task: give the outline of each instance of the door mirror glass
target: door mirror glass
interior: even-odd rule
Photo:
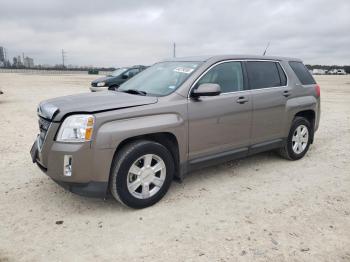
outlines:
[[[220,85],[213,83],[206,83],[199,85],[192,93],[192,97],[196,97],[195,98],[202,96],[216,96],[220,94],[221,93],[221,89]]]

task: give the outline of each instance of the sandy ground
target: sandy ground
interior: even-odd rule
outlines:
[[[328,76],[316,77],[322,89],[322,120],[314,144],[304,159],[294,162],[284,160],[272,152],[262,154],[199,171],[189,175],[182,184],[174,183],[165,198],[155,206],[142,210],[134,210],[123,207],[112,199],[104,200],[80,197],[63,190],[42,173],[30,160],[29,150],[38,130],[37,124],[36,107],[41,100],[62,95],[85,92],[94,76],[82,75],[62,76],[11,74],[2,73],[0,77],[0,88],[6,93],[0,96],[0,261],[239,261],[350,261],[350,76]],[[58,226],[55,221],[64,221]]]

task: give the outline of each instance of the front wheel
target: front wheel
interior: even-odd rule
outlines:
[[[152,205],[159,201],[164,196],[168,190],[172,181],[174,173],[174,161],[170,152],[162,145],[152,141],[140,140],[129,144],[117,153],[113,163],[110,181],[110,190],[115,199],[123,204],[133,208],[144,208]]]
[[[293,121],[287,141],[284,147],[280,149],[279,153],[283,157],[290,160],[297,160],[302,158],[307,152],[309,148],[311,142],[312,136],[312,131],[310,122],[306,119],[302,117],[296,117]]]

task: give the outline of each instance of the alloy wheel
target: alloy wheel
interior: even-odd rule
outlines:
[[[166,167],[164,161],[158,156],[154,154],[146,154],[137,159],[131,166],[128,172],[127,179],[127,187],[130,194],[139,199],[147,199],[155,195],[162,187],[164,183],[166,176]]]

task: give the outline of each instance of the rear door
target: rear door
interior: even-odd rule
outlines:
[[[189,155],[190,159],[198,158],[236,149],[241,149],[243,151],[248,148],[250,141],[250,132],[252,108],[252,103],[249,92],[246,88],[242,62],[236,61],[229,61],[219,63],[203,74],[195,84],[193,89],[204,83],[215,83],[220,85],[222,93],[218,96],[206,97],[202,97],[198,100],[190,99],[188,104],[189,120]]]
[[[247,61],[246,65],[253,104],[252,129],[252,144],[256,144],[276,140],[284,137],[284,125],[286,120],[286,103],[291,93],[291,89],[287,87],[287,78],[285,73],[279,62],[271,61]]]

